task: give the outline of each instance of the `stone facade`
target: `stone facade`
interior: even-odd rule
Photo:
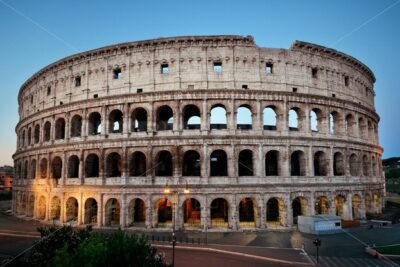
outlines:
[[[151,228],[171,228],[173,221],[176,228],[197,229],[287,228],[294,224],[298,215],[328,214],[341,216],[345,219],[365,219],[366,212],[379,213],[383,205],[384,185],[381,163],[382,150],[378,142],[378,117],[374,107],[374,75],[368,67],[352,57],[332,49],[296,40],[289,49],[262,48],[257,46],[251,36],[196,36],[158,39],[113,45],[70,56],[43,68],[22,85],[18,96],[20,120],[15,130],[18,136],[17,150],[14,156],[16,175],[13,187],[13,210],[15,214],[43,220],[112,226]],[[171,193],[165,193],[166,186]]]

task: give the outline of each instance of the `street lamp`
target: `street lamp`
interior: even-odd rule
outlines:
[[[172,194],[172,241],[172,267],[174,267],[175,249],[176,244],[175,227],[176,206],[178,199],[179,190],[175,189],[171,191],[170,187],[168,185],[168,179],[167,182],[165,189],[164,187],[164,193],[168,195],[168,194]],[[186,181],[183,193],[186,194],[190,193],[189,187],[188,186],[187,181]]]
[[[313,243],[316,247],[316,254],[317,264],[319,261],[319,248],[321,245],[321,240],[317,238],[314,240],[313,239]]]

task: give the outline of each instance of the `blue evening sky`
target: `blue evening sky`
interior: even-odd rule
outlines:
[[[13,163],[12,158],[16,145],[15,125],[18,121],[17,93],[22,83],[41,68],[57,60],[75,53],[115,43],[163,37],[186,35],[205,35],[228,34],[253,35],[257,44],[264,47],[288,48],[294,40],[302,40],[334,48],[357,58],[370,67],[376,76],[376,108],[381,117],[379,132],[381,145],[385,148],[384,157],[400,156],[400,51],[400,0],[390,0],[324,1],[320,0],[288,1],[256,1],[252,0],[240,1],[204,1],[175,0],[163,1],[62,1],[0,0],[0,88],[2,94],[0,98],[0,165]]]

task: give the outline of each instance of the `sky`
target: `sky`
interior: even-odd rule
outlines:
[[[49,64],[72,54],[116,43],[166,37],[188,35],[213,35],[224,34],[253,35],[258,46],[265,47],[288,48],[297,39],[333,48],[357,58],[368,66],[375,74],[376,109],[381,118],[379,129],[380,144],[384,149],[383,158],[400,156],[400,64],[399,44],[400,40],[400,0],[354,0],[330,1],[312,0],[296,1],[239,0],[163,1],[150,0],[134,1],[84,1],[0,0],[0,113],[0,165],[13,165],[12,155],[16,148],[16,140],[15,127],[19,119],[17,97],[20,86],[34,73]]]

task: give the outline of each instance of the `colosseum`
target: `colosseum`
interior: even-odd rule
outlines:
[[[18,216],[62,224],[72,222],[77,225],[91,224],[98,227],[115,227],[149,229],[214,229],[218,230],[263,229],[288,229],[295,225],[299,215],[325,214],[342,216],[343,220],[364,219],[367,213],[380,213],[384,203],[383,198],[385,193],[381,162],[382,149],[378,142],[378,117],[374,105],[374,75],[368,67],[353,57],[332,49],[296,40],[289,49],[258,47],[251,36],[222,35],[164,38],[111,45],[67,57],[47,66],[36,73],[22,85],[18,97],[20,122],[16,125],[17,150],[13,157],[16,169],[16,178],[13,185],[13,212]]]

